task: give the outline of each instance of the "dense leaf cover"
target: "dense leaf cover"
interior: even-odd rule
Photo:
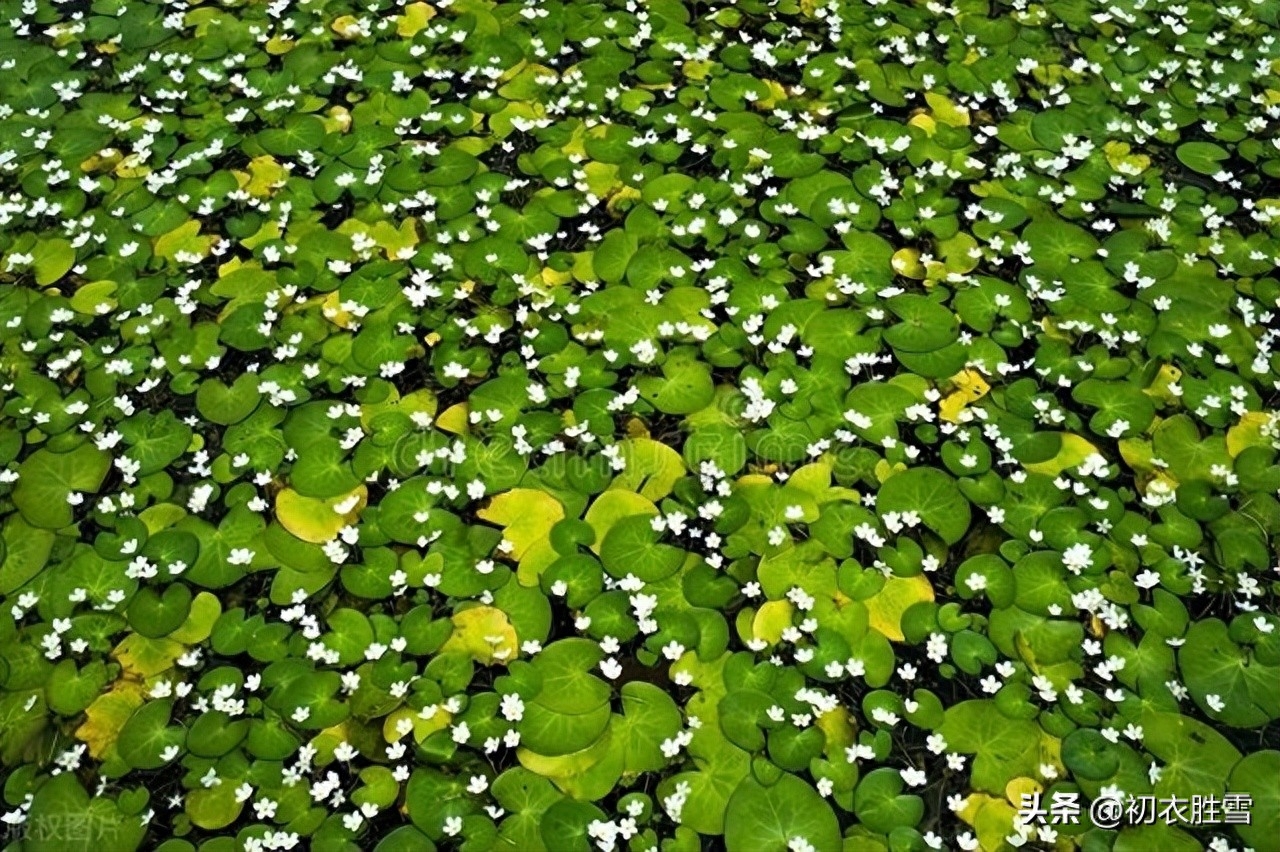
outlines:
[[[17,850],[700,850],[1280,849],[1280,619],[1276,614],[1280,471],[1279,199],[1280,2],[833,0],[451,2],[0,0],[0,733],[5,827]],[[1251,796],[1250,824],[1095,826],[1087,805],[1103,796],[1220,797]],[[1078,794],[1080,820],[1039,825],[1022,806]]]

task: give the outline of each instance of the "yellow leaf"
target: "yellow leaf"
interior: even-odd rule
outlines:
[[[926,92],[925,99],[931,110],[935,119],[940,122],[955,127],[970,125],[969,111],[959,107],[946,96],[932,92]]]
[[[201,591],[192,601],[189,613],[184,623],[169,634],[168,638],[184,644],[196,644],[208,638],[216,621],[222,613],[222,607],[218,598],[210,592]]]
[[[583,518],[595,531],[595,540],[591,546],[591,550],[598,554],[605,536],[611,527],[619,520],[625,517],[639,514],[654,515],[659,511],[653,502],[637,493],[621,489],[608,489],[598,496],[587,510]]]
[[[331,27],[332,31],[341,38],[352,40],[359,38],[362,34],[361,28],[359,22],[354,16],[349,15],[345,15],[337,18],[332,22]]]
[[[927,136],[933,136],[936,131],[936,123],[934,119],[925,112],[922,111],[911,117],[907,124],[920,128],[925,132]]]
[[[185,652],[185,646],[178,642],[165,638],[151,639],[136,633],[131,633],[117,645],[112,654],[121,666],[126,677],[141,680],[171,669],[176,661]]]
[[[132,713],[145,702],[145,688],[140,682],[132,680],[117,680],[110,691],[97,697],[85,711],[86,719],[75,732],[75,737],[85,743],[91,756],[96,759],[101,759],[110,754],[113,750],[121,729]]]
[[[781,640],[781,636],[786,628],[792,626],[793,606],[789,599],[765,602],[756,613],[752,625],[752,631],[755,638],[774,644]]]
[[[763,93],[756,92],[762,96],[753,102],[749,102],[749,106],[759,111],[771,110],[788,97],[785,87],[775,80],[765,80],[761,81],[767,91]]]
[[[550,267],[544,267],[541,271],[541,278],[543,283],[548,286],[560,286],[568,283],[572,280],[572,276],[571,272],[560,272],[555,270]]]
[[[431,734],[447,727],[452,719],[452,714],[440,707],[426,719],[419,712],[407,707],[401,707],[386,716],[383,727],[383,737],[389,743],[393,743],[403,738],[399,730],[399,724],[402,719],[411,719],[413,724],[412,731],[416,742],[420,744]]]
[[[205,256],[213,239],[209,236],[199,237],[200,223],[194,220],[190,220],[176,228],[156,238],[154,246],[155,255],[172,260],[179,252],[193,253]]]
[[[1170,391],[1170,386],[1177,383],[1182,376],[1182,370],[1170,364],[1164,364],[1160,368],[1152,382],[1144,391],[1153,398],[1162,402],[1167,405],[1178,405],[1179,397]]]
[[[384,251],[386,258],[393,261],[406,259],[414,254],[419,239],[416,228],[417,220],[411,217],[404,220],[398,229],[388,222],[380,221],[371,228],[356,220],[349,220],[337,228],[338,232],[350,235],[361,233],[365,235]]]
[[[926,270],[920,259],[921,255],[918,249],[910,248],[903,248],[896,251],[891,258],[891,266],[897,274],[917,280],[925,278]]]
[[[469,411],[466,403],[457,403],[444,411],[435,421],[436,427],[444,431],[456,434],[461,434],[467,431]]]
[[[517,634],[504,612],[496,608],[487,606],[478,606],[455,613],[452,619],[455,629],[441,649],[443,653],[460,652],[469,654],[475,661],[486,665],[496,663],[505,665],[516,655],[518,648]]]
[[[372,431],[372,423],[381,413],[398,412],[411,417],[415,414],[434,416],[437,409],[437,398],[430,390],[423,388],[408,393],[398,398],[394,391],[390,399],[381,403],[362,405],[361,410],[361,422],[366,431]]]
[[[934,592],[931,583],[923,574],[908,578],[892,577],[887,579],[883,588],[875,595],[864,602],[868,612],[868,625],[892,641],[904,641],[900,623],[903,613],[912,605],[918,602],[934,600]]]
[[[334,105],[329,108],[326,113],[327,117],[322,119],[327,133],[345,133],[349,131],[352,123],[352,118],[349,110],[344,107],[338,105]]]
[[[647,498],[655,501],[669,495],[675,482],[686,473],[685,462],[679,453],[664,443],[648,438],[630,438],[619,442],[620,457],[626,461],[626,467],[615,479],[611,487],[636,491]]]
[[[982,850],[992,852],[1007,848],[1004,838],[1012,833],[1012,824],[1018,810],[1004,799],[994,797],[983,793],[973,792],[968,795],[965,807],[956,813],[960,819],[974,828]]]
[[[288,178],[288,171],[267,154],[250,160],[248,173],[236,170],[232,172],[241,188],[256,198],[265,198],[271,195],[277,184],[281,184]]]
[[[617,165],[591,161],[583,166],[589,191],[599,198],[607,198],[617,186],[621,186],[621,182],[618,178],[619,167]]]
[[[642,196],[641,190],[628,186],[623,186],[611,194],[605,207],[609,213],[620,216],[621,212],[617,208],[625,202],[639,200]],[[575,267],[575,276],[581,281],[593,280],[591,278],[580,275],[582,268]]]
[[[1239,423],[1229,428],[1226,437],[1226,444],[1229,455],[1234,458],[1245,449],[1252,446],[1258,446],[1267,447],[1271,446],[1271,441],[1262,434],[1261,429],[1271,420],[1267,414],[1260,412],[1246,412],[1241,418]]]
[[[1006,785],[1005,794],[1006,799],[1016,808],[1020,805],[1022,795],[1027,794],[1043,793],[1044,789],[1043,785],[1035,779],[1023,776],[1011,779]]]
[[[137,153],[133,153],[126,156],[115,165],[114,172],[118,177],[126,179],[146,177],[152,170]]]
[[[423,2],[419,2],[406,5],[404,13],[397,20],[397,34],[403,38],[410,38],[426,27],[427,23],[436,16],[436,10],[428,4]]]
[[[520,560],[517,570],[517,578],[520,583],[527,587],[538,585],[541,574],[561,556],[550,542],[549,538],[544,537],[535,541],[524,554]]]
[[[342,527],[356,522],[367,501],[367,489],[363,484],[354,490],[338,497],[323,499],[306,497],[290,488],[281,489],[276,498],[276,516],[282,526],[297,538],[309,543],[320,544],[335,539]]]
[[[252,250],[257,248],[268,241],[280,238],[281,234],[280,226],[277,221],[273,220],[265,223],[252,235],[240,241],[241,245]]]
[[[958,422],[960,414],[968,405],[984,397],[990,390],[990,386],[978,370],[966,369],[950,379],[956,390],[940,402],[940,417],[947,422]]]
[[[856,725],[851,715],[845,707],[838,706],[832,710],[817,716],[816,725],[825,734],[825,747],[824,751],[828,756],[843,755],[844,750],[854,743],[856,734]]]
[[[710,72],[714,69],[716,63],[708,60],[685,60],[682,65],[682,71],[685,77],[692,80],[699,81],[705,79]]]
[[[545,492],[535,489],[518,488],[495,496],[486,507],[477,513],[480,518],[504,527],[504,537],[514,545],[510,555],[519,560],[535,542],[547,536],[554,525],[565,516],[564,508],[556,498]]]
[[[351,313],[341,308],[341,297],[339,291],[335,290],[327,295],[322,301],[322,314],[333,324],[344,329],[351,329],[354,323]]]
[[[832,466],[824,460],[799,467],[787,480],[785,489],[796,489],[805,493],[819,503],[825,502],[824,498],[831,489],[831,478]]]
[[[80,165],[81,170],[88,173],[113,169],[122,160],[122,153],[116,148],[105,148],[84,160]]]
[[[524,768],[545,778],[557,779],[581,774],[594,766],[608,749],[609,736],[603,736],[600,740],[584,749],[564,755],[549,756],[540,754],[522,746],[517,751],[517,757]]]
[[[104,313],[114,309],[118,303],[115,297],[117,289],[117,282],[107,279],[83,284],[70,299],[71,307],[80,314],[95,315]]]
[[[1079,466],[1086,458],[1098,452],[1096,446],[1085,439],[1073,433],[1062,433],[1061,438],[1062,443],[1058,454],[1052,459],[1025,465],[1026,469],[1031,472],[1044,474],[1050,476],[1056,476],[1065,470]]]
[[[286,54],[296,46],[297,42],[293,39],[274,34],[267,42],[265,46],[265,50],[269,55],[278,56]]]

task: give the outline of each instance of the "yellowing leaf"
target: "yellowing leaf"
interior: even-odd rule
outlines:
[[[296,46],[297,42],[293,39],[278,35],[274,35],[266,42],[265,49],[269,55],[278,56],[286,54]]]
[[[116,176],[126,179],[146,177],[152,170],[137,153],[131,153],[118,162],[114,169]]]
[[[322,120],[325,125],[326,133],[345,133],[349,131],[352,123],[352,118],[349,110],[339,105],[334,105],[327,110],[326,115]]]
[[[903,641],[905,637],[901,629],[901,616],[912,605],[919,602],[934,600],[934,591],[927,577],[923,575],[908,578],[892,577],[887,579],[883,588],[875,595],[864,602],[868,612],[868,625],[892,641]]]
[[[272,220],[264,223],[257,232],[250,236],[241,240],[241,245],[252,250],[257,248],[267,242],[275,239],[279,239],[281,235],[280,227],[277,221]]]
[[[1043,792],[1044,788],[1042,784],[1035,779],[1023,776],[1010,779],[1005,788],[1005,798],[1016,807],[1020,805],[1022,794],[1030,795]]]
[[[926,112],[922,111],[910,117],[908,124],[919,128],[924,131],[927,136],[933,136],[936,131],[936,121],[929,115]]]
[[[771,110],[788,97],[785,87],[774,79],[761,81],[766,90],[764,93],[756,92],[761,96],[752,102],[748,102],[748,106],[760,111]]]
[[[118,680],[111,690],[97,697],[85,711],[86,719],[75,732],[76,738],[85,743],[91,756],[96,759],[102,759],[112,752],[122,727],[136,709],[145,702],[145,688],[140,682],[132,680]]]
[[[208,638],[215,623],[222,613],[222,607],[218,598],[210,592],[201,591],[192,601],[190,610],[186,620],[182,625],[169,634],[168,638],[184,644],[196,644]]]
[[[397,20],[397,34],[403,38],[410,38],[426,27],[428,23],[436,14],[436,10],[427,3],[418,2],[407,5],[404,12]]]
[[[617,208],[627,201],[635,201],[643,197],[640,190],[627,186],[622,186],[611,193],[606,204],[606,208],[609,213],[620,216],[622,212]],[[575,267],[575,276],[581,281],[592,280],[588,275],[584,275],[581,267]]]
[[[458,403],[443,411],[435,422],[436,427],[444,431],[456,434],[462,434],[467,430],[469,411],[467,403]]]
[[[622,182],[618,178],[619,166],[612,164],[607,164],[593,161],[587,163],[583,168],[586,174],[586,180],[589,191],[598,198],[608,198],[616,188],[621,186]]]
[[[345,15],[337,18],[332,22],[331,27],[332,31],[341,38],[351,40],[359,38],[362,34],[362,29],[358,20],[353,16],[349,15]]]
[[[944,95],[928,91],[925,95],[925,99],[937,121],[955,127],[970,125],[970,116],[968,111],[959,107]]]
[[[620,456],[626,463],[626,467],[615,479],[611,487],[632,490],[652,500],[658,500],[670,493],[676,481],[686,473],[685,462],[678,452],[665,444],[649,438],[631,438],[619,442]]]
[[[402,719],[412,720],[412,731],[415,741],[420,744],[431,734],[447,727],[452,719],[452,714],[442,708],[438,708],[429,718],[424,718],[419,712],[407,707],[399,707],[385,718],[383,728],[384,739],[389,743],[395,743],[404,737],[400,732],[400,723]]]
[[[1162,402],[1167,405],[1178,405],[1179,397],[1170,391],[1170,386],[1177,383],[1182,378],[1182,370],[1170,364],[1164,364],[1160,368],[1152,382],[1144,391],[1153,398]]]
[[[1028,471],[1044,474],[1050,476],[1056,476],[1065,470],[1079,466],[1086,458],[1098,452],[1096,446],[1085,439],[1072,433],[1063,433],[1061,437],[1062,445],[1057,455],[1052,459],[1025,465]]]
[[[434,416],[437,409],[437,398],[430,390],[423,388],[398,397],[394,392],[388,400],[375,404],[366,404],[361,407],[361,421],[366,431],[372,431],[372,421],[383,413],[398,412],[407,416],[420,415]]]
[[[557,271],[550,267],[544,267],[541,271],[540,275],[543,283],[549,286],[560,286],[568,283],[573,280],[571,272],[563,272]]]
[[[584,515],[584,519],[595,531],[595,540],[591,546],[591,550],[598,554],[605,536],[615,523],[622,518],[638,514],[655,515],[659,510],[653,502],[637,493],[620,489],[608,489],[595,499]]]
[[[705,79],[710,72],[714,69],[716,63],[708,60],[685,60],[682,65],[682,71],[685,77],[692,80],[699,81]]]
[[[202,257],[206,255],[213,239],[209,236],[199,237],[200,223],[195,220],[190,220],[176,228],[156,238],[154,245],[155,254],[161,258],[172,259],[180,252],[197,254]]]
[[[990,386],[979,371],[967,369],[950,379],[956,390],[942,400],[939,407],[941,419],[950,422],[957,422],[961,411],[970,404],[979,400],[990,391]]]
[[[267,154],[250,160],[248,172],[233,171],[240,188],[256,198],[265,198],[270,196],[278,184],[282,184],[288,177],[288,171]]]
[[[504,537],[514,545],[510,555],[519,560],[535,542],[546,537],[554,525],[565,516],[564,508],[556,498],[545,492],[534,489],[518,488],[495,496],[486,507],[477,513],[480,518],[504,527]]]
[[[765,602],[756,613],[752,625],[753,636],[774,645],[781,640],[781,636],[786,628],[792,626],[793,606],[789,599]]]
[[[118,284],[110,280],[101,280],[82,285],[70,299],[70,303],[73,309],[79,313],[89,315],[96,315],[108,312],[116,307],[117,303],[115,296]]]
[[[903,248],[896,251],[891,258],[891,266],[896,273],[905,277],[919,280],[925,278],[926,270],[920,259],[921,255],[918,249],[911,248]]]
[[[1016,815],[1017,809],[1007,801],[983,793],[973,792],[968,795],[965,807],[957,812],[957,816],[975,829],[982,850],[998,850],[1007,848],[1004,838],[1012,833],[1013,820]]]
[[[845,707],[838,706],[832,710],[817,716],[816,725],[825,734],[825,746],[824,751],[828,756],[843,755],[844,750],[854,743],[856,735],[856,725],[851,715]]]
[[[113,169],[122,159],[122,153],[116,148],[105,148],[82,161],[80,165],[82,171],[89,173]]]
[[[454,630],[441,649],[443,653],[456,652],[468,653],[476,662],[487,665],[494,663],[505,665],[516,656],[518,648],[517,634],[503,611],[490,606],[479,606],[457,612],[453,617]]]
[[[290,488],[281,489],[276,498],[276,515],[282,526],[297,538],[309,543],[320,544],[335,539],[343,526],[355,523],[367,500],[367,489],[363,484],[354,490],[338,497],[323,499],[306,497]]]
[[[398,229],[386,221],[380,221],[371,227],[355,219],[347,220],[335,230],[350,237],[361,234],[372,240],[378,247],[382,248],[388,260],[405,260],[415,253],[419,237],[416,229],[417,221],[411,217],[404,220]]]
[[[136,633],[131,633],[113,649],[112,655],[120,664],[126,677],[141,680],[171,669],[177,660],[185,651],[185,645],[167,638],[151,639]]]
[[[1103,146],[1104,153],[1109,164],[1113,170],[1127,174],[1136,175],[1146,170],[1152,164],[1149,155],[1131,153],[1131,146],[1127,143],[1112,140]]]
[[[528,587],[538,585],[541,574],[561,556],[551,543],[549,538],[544,537],[535,541],[524,554],[520,560],[517,571],[517,578],[520,583]]]
[[[338,327],[345,329],[351,329],[354,324],[353,317],[351,313],[341,308],[341,294],[335,290],[327,295],[322,302],[322,312],[326,319]]]
[[[524,768],[558,784],[565,780],[584,774],[599,762],[609,749],[612,738],[611,728],[596,742],[582,750],[568,754],[555,756],[542,755],[521,746],[517,751],[517,757]]]
[[[832,467],[825,460],[805,465],[796,470],[787,480],[785,488],[790,489],[796,489],[805,493],[819,503],[825,502],[824,498],[831,489],[831,479]]]
[[[1226,444],[1229,455],[1233,458],[1245,449],[1252,446],[1258,446],[1267,447],[1271,446],[1271,441],[1262,434],[1261,428],[1271,420],[1267,414],[1260,412],[1246,412],[1241,418],[1240,422],[1228,429],[1226,437]]]

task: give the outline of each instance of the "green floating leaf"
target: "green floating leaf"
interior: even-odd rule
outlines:
[[[917,512],[925,525],[950,545],[958,542],[968,530],[971,518],[970,505],[953,478],[934,468],[921,467],[908,469],[889,478],[881,488],[876,505],[881,514],[889,512]]]
[[[835,815],[830,806],[809,784],[793,775],[784,774],[773,784],[767,787],[750,777],[742,781],[729,799],[725,815],[725,848],[730,852],[786,852],[795,840],[803,840],[816,850],[837,849],[840,845],[840,827]]]

